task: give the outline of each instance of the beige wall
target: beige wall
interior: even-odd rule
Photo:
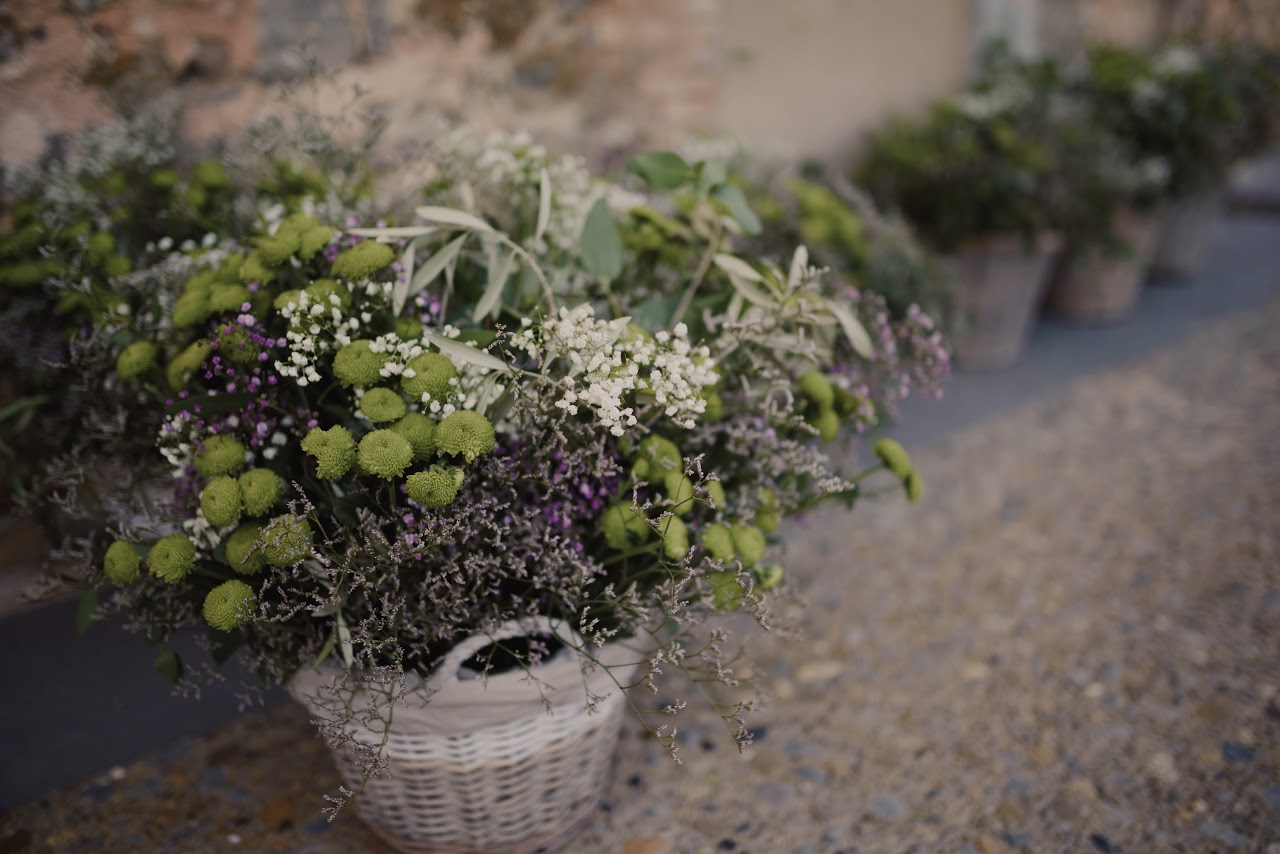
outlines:
[[[740,137],[754,150],[777,155],[804,155],[825,158],[843,155],[863,132],[874,127],[888,115],[914,110],[936,95],[954,90],[966,80],[971,65],[974,25],[971,0],[721,0],[722,56],[714,129]]]

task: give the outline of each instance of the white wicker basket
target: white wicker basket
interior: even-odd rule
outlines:
[[[461,664],[493,641],[550,633],[551,624],[542,620],[504,624],[491,634],[471,637],[451,651],[423,687],[421,682],[393,712],[385,752],[391,776],[369,779],[355,803],[363,818],[385,841],[404,852],[498,852],[508,854],[553,850],[568,840],[592,815],[605,785],[626,699],[603,667],[584,674],[577,655],[566,649],[533,669],[537,687],[523,669],[481,678],[459,678]],[[326,687],[342,677],[341,670],[324,668],[300,672],[288,686],[291,695],[314,713],[334,703]],[[334,750],[335,760],[348,788],[360,789],[361,766],[347,750]],[[620,648],[605,647],[597,657],[609,665],[635,660]],[[382,739],[382,732],[357,732],[359,740],[376,746]],[[616,667],[612,673],[625,685],[635,667]],[[588,711],[587,693],[604,698]]]

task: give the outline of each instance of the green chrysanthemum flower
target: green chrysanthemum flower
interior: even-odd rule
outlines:
[[[681,516],[687,515],[693,511],[695,504],[693,500],[694,490],[692,482],[682,471],[676,470],[667,473],[664,479],[664,485],[666,496],[673,504],[673,511]]]
[[[858,408],[860,400],[854,394],[839,386],[833,385],[834,402],[833,407],[837,415],[841,417],[846,417],[852,413]]]
[[[245,465],[245,448],[239,441],[227,435],[215,435],[206,439],[203,448],[196,453],[194,463],[197,472],[202,476],[211,478],[220,475],[229,475],[237,473]]]
[[[196,554],[195,544],[184,534],[177,533],[160,538],[151,548],[147,557],[147,563],[150,573],[168,583],[176,583],[184,579],[194,567]]]
[[[245,259],[238,272],[240,281],[246,284],[257,282],[264,284],[270,284],[276,277],[275,270],[264,263],[257,253],[253,253]]]
[[[264,526],[252,523],[246,523],[238,527],[225,541],[225,552],[228,565],[239,574],[250,575],[260,572],[267,564],[267,559],[263,549],[255,549]]]
[[[723,510],[727,505],[727,496],[722,484],[716,480],[709,480],[704,483],[709,498],[717,510]]]
[[[726,561],[731,560],[736,554],[730,530],[726,526],[716,523],[705,526],[701,534],[701,544],[711,557],[717,560]]]
[[[194,291],[180,297],[173,306],[172,317],[173,325],[177,328],[185,328],[195,326],[205,321],[211,313],[209,294],[201,291]]]
[[[282,487],[282,480],[273,470],[261,468],[257,468],[246,472],[238,480],[243,502],[244,513],[251,517],[263,516],[268,513],[278,500]]]
[[[218,349],[220,355],[236,364],[245,365],[255,363],[261,350],[254,341],[250,332],[237,323],[227,323],[220,327],[217,334]]]
[[[673,442],[659,435],[652,434],[642,440],[637,450],[637,458],[632,468],[636,476],[643,480],[663,478],[668,471],[683,470],[683,458],[679,449]]]
[[[312,228],[319,226],[321,223],[313,216],[304,212],[299,211],[291,214],[284,218],[277,229],[277,233],[287,232],[299,235]]]
[[[736,570],[725,570],[709,573],[705,576],[712,590],[712,600],[715,607],[722,610],[726,610],[737,607],[742,601],[744,593],[741,583],[738,579]]]
[[[332,229],[323,225],[317,225],[300,233],[300,242],[298,254],[302,260],[309,261],[329,244],[333,237],[334,233]]]
[[[379,243],[374,240],[366,240],[340,254],[334,261],[331,269],[334,275],[341,276],[350,279],[366,279],[392,263],[396,255],[389,245]]]
[[[670,560],[682,560],[689,551],[689,541],[687,525],[677,516],[671,515],[659,521],[659,532],[662,538],[664,552]]]
[[[372,341],[365,339],[358,339],[342,347],[335,356],[333,364],[334,374],[345,386],[362,388],[377,383],[381,378],[380,371],[389,359],[386,353],[373,352],[370,348]]]
[[[102,269],[105,275],[109,278],[116,278],[130,273],[133,269],[133,263],[127,256],[120,254],[112,254],[103,261],[102,265]]]
[[[371,432],[360,440],[357,451],[357,462],[363,472],[388,480],[401,476],[406,468],[412,463],[413,450],[407,439],[390,429],[379,429]]]
[[[193,275],[185,282],[182,288],[182,295],[185,296],[189,294],[203,294],[207,296],[210,292],[212,284],[217,280],[217,275],[215,271],[208,270],[204,270]]]
[[[360,411],[373,423],[380,424],[398,420],[405,415],[407,408],[403,399],[396,391],[383,387],[376,387],[368,390],[361,398],[359,404]]]
[[[758,567],[754,570],[757,581],[757,587],[765,592],[774,589],[781,583],[784,573],[784,568],[780,565],[775,564],[767,566]]]
[[[441,400],[446,397],[451,387],[451,382],[457,375],[457,368],[448,357],[436,352],[428,352],[412,358],[406,365],[406,373],[402,374],[401,381],[402,388],[414,401],[421,401],[423,393],[429,393],[432,399]],[[407,376],[410,371],[413,375]]]
[[[465,476],[461,467],[445,466],[433,466],[428,471],[412,473],[406,480],[406,488],[409,496],[412,500],[426,508],[438,508],[453,503]]]
[[[300,246],[299,234],[280,228],[275,235],[259,238],[256,242],[257,248],[255,254],[263,264],[269,267],[278,267],[287,262],[296,253]]]
[[[633,509],[631,503],[626,501],[615,504],[607,509],[601,519],[601,529],[609,546],[617,550],[625,550],[636,544],[644,541],[652,531],[643,514]]]
[[[287,307],[290,303],[298,305],[302,291],[297,289],[291,289],[282,292],[274,298],[272,305],[277,311],[281,311]]]
[[[435,436],[437,447],[442,453],[463,456],[468,463],[473,462],[475,458],[492,450],[496,441],[494,427],[482,414],[467,410],[460,410],[452,413],[442,420],[437,428]]]
[[[421,413],[409,412],[390,428],[406,438],[413,449],[414,461],[418,462],[428,459],[434,454],[436,449],[435,434],[437,427],[436,423]]]
[[[211,525],[221,528],[239,521],[243,508],[243,498],[238,481],[230,476],[222,475],[212,479],[201,494],[201,508],[205,517]]]
[[[349,308],[351,301],[351,291],[347,286],[332,279],[320,279],[310,284],[305,290],[310,303],[323,305],[327,311],[333,307],[330,297],[334,296],[338,297],[338,306],[343,309]]]
[[[90,235],[86,242],[86,254],[91,263],[98,265],[104,264],[115,249],[116,243],[114,236],[108,232],[99,231]]]
[[[141,559],[137,549],[129,542],[117,540],[106,551],[103,564],[104,574],[110,582],[119,586],[124,586],[137,580],[140,574],[139,570]]]
[[[200,340],[191,344],[181,353],[171,361],[166,370],[167,379],[171,389],[177,391],[185,387],[192,374],[198,370],[212,354],[212,348],[208,341]]]
[[[240,273],[247,257],[239,252],[226,257],[219,265],[216,272],[216,281],[232,283],[240,281]]]
[[[353,436],[344,426],[336,425],[328,429],[312,428],[301,443],[302,450],[316,459],[318,478],[330,480],[340,478],[348,472],[356,458],[356,446]]]
[[[224,189],[230,185],[230,179],[222,163],[217,160],[207,159],[197,164],[193,171],[193,176],[196,183],[208,189]]]
[[[276,567],[290,567],[308,557],[312,553],[313,535],[312,528],[305,517],[291,514],[285,514],[272,519],[261,532],[259,541],[263,544],[263,552],[268,563]]]
[[[401,317],[396,320],[394,329],[397,336],[403,340],[410,340],[418,338],[423,334],[423,327],[421,323],[417,318],[409,317]]]
[[[246,583],[235,578],[218,585],[207,594],[203,607],[204,620],[213,628],[223,631],[231,631],[248,621],[251,616],[249,612],[254,608],[256,598],[253,589]]]
[[[912,463],[908,454],[903,446],[897,441],[886,438],[882,438],[874,443],[872,450],[874,454],[895,476],[905,479],[913,469]]]
[[[211,286],[208,303],[211,312],[215,313],[231,311],[239,311],[244,303],[250,302],[251,296],[249,290],[242,285],[217,283]]]
[[[150,341],[136,341],[131,344],[120,353],[116,365],[117,373],[121,379],[127,380],[138,376],[149,370],[156,362],[158,351],[157,345]]]
[[[911,470],[903,480],[904,487],[909,501],[913,503],[918,501],[921,498],[923,489],[921,478],[916,470]]]
[[[156,189],[165,190],[171,190],[175,188],[180,181],[180,177],[177,171],[169,168],[160,168],[152,172],[149,177],[151,185]]]
[[[822,440],[828,442],[834,441],[839,436],[840,424],[839,418],[832,409],[824,409],[819,412],[810,422]]]
[[[765,488],[758,493],[758,501],[753,522],[756,527],[767,533],[773,532],[779,526],[781,510],[777,496],[771,489]]]
[[[834,393],[831,383],[821,371],[815,369],[806,372],[797,379],[797,385],[801,394],[810,400],[820,410],[827,410],[832,408],[834,400]]]
[[[755,564],[763,557],[767,545],[763,531],[754,526],[736,525],[730,529],[735,551],[745,565],[749,566]]]

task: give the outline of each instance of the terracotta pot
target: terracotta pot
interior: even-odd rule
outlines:
[[[1121,321],[1132,314],[1140,294],[1148,264],[1160,234],[1161,218],[1159,214],[1125,211],[1117,215],[1113,224],[1114,231],[1127,247],[1126,251],[1117,253],[1098,247],[1068,248],[1062,253],[1050,282],[1047,305],[1054,314],[1072,322],[1087,324],[1107,324]]]
[[[953,337],[953,355],[958,366],[970,370],[991,370],[1005,368],[1017,362],[1025,350],[1044,291],[1052,261],[1061,242],[1054,238],[1042,238],[1036,246],[1028,248],[1015,238],[999,237],[973,244],[944,260],[959,284],[957,298],[958,328]]]
[[[1151,264],[1152,273],[1167,279],[1184,279],[1193,277],[1200,272],[1225,205],[1225,190],[1219,186],[1214,186],[1182,199],[1170,206]]]

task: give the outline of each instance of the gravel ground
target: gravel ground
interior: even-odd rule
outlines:
[[[734,851],[755,854],[849,852],[1280,852],[1280,450],[1280,306],[1279,302],[1265,311],[1225,321],[1135,367],[1082,380],[1051,400],[980,425],[916,455],[928,495],[910,508],[895,497],[845,513],[826,511],[791,531],[788,563],[810,602],[800,640],[768,638],[753,651],[777,698],[754,718],[758,742],[741,757],[694,703],[683,715],[685,765],[677,766],[632,723],[624,731],[612,782],[596,818],[565,850],[633,854]],[[351,815],[326,825],[315,794],[335,777],[300,710],[290,705],[243,718],[205,739],[0,816],[0,852],[35,850],[332,852],[384,850]]]

